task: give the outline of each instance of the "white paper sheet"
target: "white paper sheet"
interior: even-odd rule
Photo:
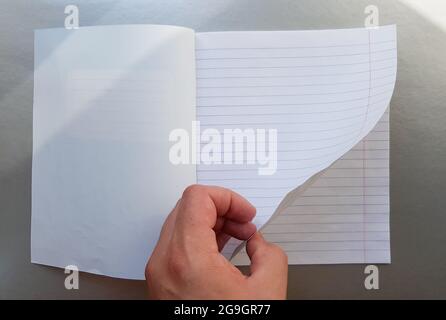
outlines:
[[[120,278],[142,279],[145,264],[158,237],[161,224],[187,185],[195,182],[226,186],[242,194],[257,207],[256,224],[260,227],[265,224],[288,193],[340,158],[359,151],[367,154],[361,158],[363,165],[369,151],[356,146],[377,123],[389,104],[396,76],[396,38],[394,26],[369,29],[306,31],[195,33],[185,28],[152,26],[110,26],[85,28],[77,30],[44,30],[36,32],[35,59],[34,124],[32,207],[32,262],[62,267],[75,264],[81,270]],[[202,128],[262,128],[278,130],[278,169],[273,176],[259,176],[257,167],[242,165],[170,165],[168,134],[175,128],[189,129],[194,119],[201,121]],[[347,255],[337,256],[335,238],[326,240],[331,243],[314,253],[301,254],[295,234],[304,227],[301,220],[291,221],[297,225],[290,234],[288,221],[310,207],[308,201],[328,201],[305,193],[281,213],[265,231],[272,242],[289,241],[284,247],[290,254],[290,263],[322,263],[387,262],[391,254],[371,255],[362,260],[352,255],[359,243],[345,248]],[[366,184],[348,190],[357,193],[373,185],[375,168],[351,168],[357,182],[361,175]],[[355,219],[371,219],[368,194],[362,193],[363,201],[354,200],[364,208]],[[316,183],[349,182],[345,171],[335,169],[337,180],[326,177]],[[224,253],[229,257],[239,243],[234,241],[225,246]],[[379,231],[388,236],[388,222],[382,220]],[[339,220],[335,231],[358,227],[341,225]],[[367,149],[386,141],[367,142]],[[308,224],[307,232],[316,234],[318,230]],[[243,251],[234,261],[243,264]],[[388,185],[388,174],[378,178]],[[338,208],[333,209],[339,219],[342,212]],[[318,244],[311,244],[309,249],[316,251]],[[348,164],[358,166],[361,161]],[[362,229],[364,237],[369,235]]]
[[[281,209],[262,231],[266,239],[282,247],[288,256],[289,264],[322,264],[345,263],[390,263],[389,204],[389,115],[387,111],[369,134],[319,176],[302,192],[291,196],[291,201]],[[237,265],[249,265],[249,259],[244,249],[231,260]]]
[[[259,176],[257,169],[247,165],[199,165],[197,169],[197,179],[199,183],[220,185],[231,188],[243,195],[257,208],[256,225],[260,228],[268,221],[287,193],[299,186],[316,173],[326,168],[356,145],[376,124],[389,104],[395,83],[396,71],[396,34],[395,25],[373,29],[350,29],[311,31],[251,32],[230,32],[200,33],[196,35],[197,93],[197,114],[203,130],[207,128],[272,128],[278,131],[278,170],[273,176]],[[332,252],[321,252],[318,257],[319,263],[358,262],[357,259],[332,259]],[[240,242],[232,239],[222,251],[229,258]],[[388,261],[383,256],[370,262]]]
[[[158,238],[162,223],[186,186],[195,182],[195,166],[174,166],[169,163],[169,132],[176,128],[187,128],[195,118],[194,32],[186,28],[154,26],[109,26],[81,28],[77,30],[52,29],[35,31],[34,129],[32,196],[32,262],[62,267],[75,264],[80,270],[122,278],[143,279],[145,263]]]

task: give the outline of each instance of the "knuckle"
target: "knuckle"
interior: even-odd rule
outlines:
[[[194,184],[189,186],[184,190],[183,194],[183,198],[188,198],[192,196],[196,196],[197,194],[201,194],[205,191],[205,187],[201,185],[197,184]]]
[[[175,277],[184,278],[186,274],[187,267],[186,262],[181,256],[170,255],[167,259],[166,266],[169,273]]]

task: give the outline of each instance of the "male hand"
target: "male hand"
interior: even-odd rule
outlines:
[[[149,297],[156,299],[285,299],[287,286],[287,255],[277,246],[266,242],[251,221],[255,215],[255,209],[245,198],[230,190],[219,187],[194,185],[187,188],[175,207],[166,220],[161,232],[160,237],[146,268],[146,279],[149,289]],[[250,275],[246,277],[224,257],[220,252],[231,236],[241,240],[246,240],[251,237],[247,243],[247,252],[251,260]]]

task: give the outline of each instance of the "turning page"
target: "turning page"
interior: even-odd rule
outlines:
[[[165,26],[105,26],[101,27],[87,27],[74,30],[57,29],[39,30],[35,32],[35,55],[32,202],[32,237],[31,248],[32,262],[61,267],[76,265],[79,270],[116,277],[136,279],[144,279],[144,266],[157,240],[163,222],[186,186],[195,182],[195,166],[189,165],[175,166],[169,162],[169,133],[176,128],[188,128],[195,117],[194,31],[185,28]]]
[[[388,107],[394,89],[396,74],[396,32],[395,25],[370,29],[352,29],[304,31],[222,32],[196,34],[197,100],[197,115],[203,132],[210,128],[223,131],[228,128],[236,128],[242,130],[275,130],[277,143],[269,143],[265,135],[254,137],[261,140],[265,152],[250,151],[256,155],[277,154],[266,161],[248,164],[198,164],[197,169],[197,181],[204,184],[213,184],[231,188],[245,197],[257,208],[256,225],[260,228],[269,220],[287,194],[316,174],[327,168],[353,148],[373,129]],[[285,226],[274,225],[269,228],[278,234],[272,240],[286,242],[301,240],[322,239],[334,241],[342,236],[327,236],[341,229],[355,237],[368,235],[361,231],[375,227],[365,217],[366,206],[358,207],[360,215],[352,225],[328,224],[324,228],[311,224],[313,220],[294,220],[292,224],[285,221]],[[328,263],[389,262],[388,250],[361,260],[353,254],[335,255],[335,246],[329,244],[306,259],[304,254],[297,258],[300,253],[293,253],[291,263]],[[293,213],[308,211],[307,207],[296,207],[301,204],[326,206],[331,205],[328,193],[325,198],[298,198],[294,205]],[[230,258],[240,242],[231,239],[222,252]],[[233,157],[248,150],[236,147],[246,145],[245,140],[234,141]],[[372,171],[365,167],[366,176],[359,167],[352,180],[367,179]],[[384,240],[388,239],[388,221],[384,217],[383,224],[378,226]],[[340,178],[350,178],[350,172],[332,169],[328,173]],[[272,174],[261,175],[259,170],[263,167],[273,168]],[[361,191],[364,185],[352,184],[356,192]],[[331,209],[340,214],[345,210],[341,206]],[[360,205],[356,196],[354,204]],[[383,245],[388,249],[389,243]]]
[[[262,229],[262,233],[267,240],[281,246],[288,256],[288,264],[323,264],[346,263],[390,263],[389,200],[389,115],[387,110],[377,124],[367,136],[328,168],[289,194],[286,204],[277,209],[273,217]],[[244,249],[232,259],[233,264],[248,265],[250,261]]]

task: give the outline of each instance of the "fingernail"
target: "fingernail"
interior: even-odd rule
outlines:
[[[246,241],[248,242],[257,232],[256,230],[252,235],[251,233],[251,235]]]

